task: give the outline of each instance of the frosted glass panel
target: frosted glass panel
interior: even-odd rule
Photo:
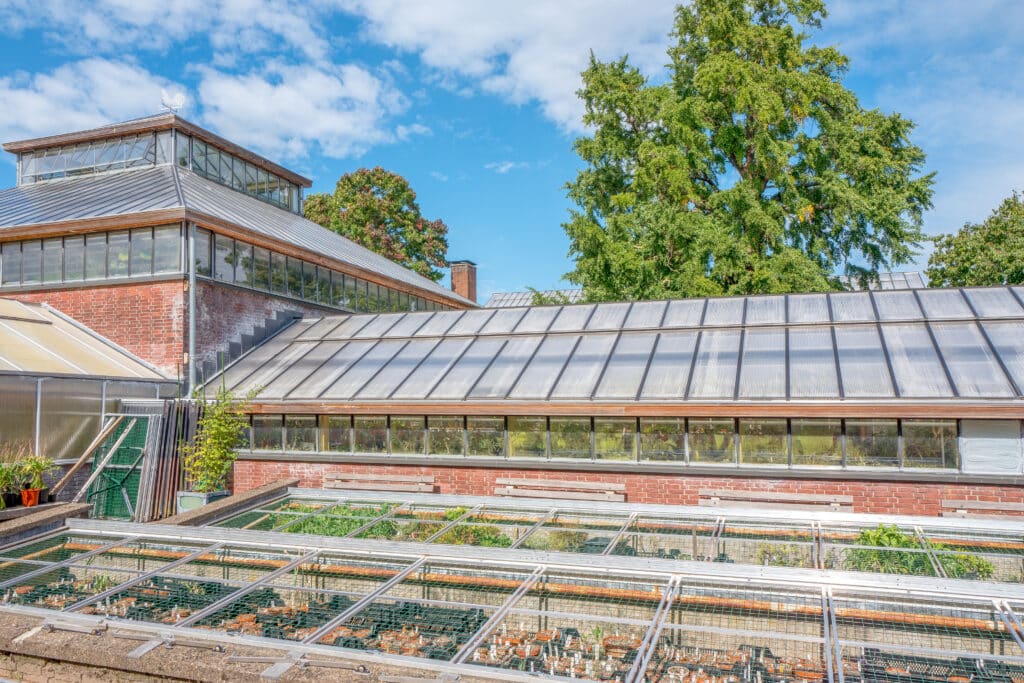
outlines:
[[[515,333],[533,332],[545,332],[560,312],[562,307],[552,306],[546,306],[544,307],[537,307],[529,309],[526,314],[515,329]]]
[[[839,394],[833,346],[830,328],[824,327],[807,327],[789,329],[790,379],[790,397],[795,398],[838,398]]]
[[[629,303],[608,303],[604,304],[599,304],[587,324],[586,330],[616,330],[620,329],[630,307]]]
[[[591,334],[582,338],[550,397],[552,398],[589,398],[609,357],[617,335],[611,333],[607,334]]]
[[[358,332],[357,336],[361,338],[374,338],[383,336],[397,323],[403,318],[405,314],[395,313],[393,314],[381,314],[377,316]]]
[[[425,340],[412,340],[376,375],[366,384],[358,394],[358,398],[365,399],[381,399],[388,398],[393,391],[414,371],[419,364],[434,348],[438,342],[434,338]]]
[[[289,366],[287,370],[265,386],[259,395],[261,399],[281,399],[286,397],[293,391],[300,388],[308,379],[312,379],[322,365],[336,354],[345,342],[331,341],[312,343],[307,347],[311,350]]]
[[[664,326],[669,327],[694,327],[700,324],[706,302],[706,300],[700,299],[694,300],[678,300],[669,302],[668,309],[665,316]]]
[[[347,318],[325,335],[325,339],[335,339],[342,340],[352,336],[356,336],[360,330],[376,317],[372,315],[363,315],[359,316],[351,316]]]
[[[448,331],[464,313],[463,311],[444,311],[434,313],[430,320],[417,330],[414,334],[419,337],[426,336],[441,335]]]
[[[506,341],[499,338],[481,338],[475,340],[430,394],[430,398],[453,399],[461,399],[465,396],[485,370],[494,357],[499,353]]]
[[[334,355],[324,362],[316,372],[293,389],[289,398],[317,398],[337,381],[340,376],[344,373],[369,350],[374,346],[376,342],[367,340],[347,343],[339,348]]]
[[[642,398],[682,398],[685,394],[695,345],[698,333],[694,331],[665,332],[659,336],[641,394]]]
[[[868,292],[852,292],[846,293],[829,294],[831,303],[834,321],[874,321],[875,317]]]
[[[993,322],[993,321],[982,323],[996,351],[1011,374],[1018,387],[1024,387],[1024,322],[1014,321]]]
[[[543,338],[539,336],[511,338],[498,356],[470,393],[471,398],[504,398],[511,389],[522,371],[540,344]]]
[[[480,334],[508,334],[513,330],[527,312],[527,309],[518,308],[498,309],[480,331]]]
[[[885,324],[882,328],[897,385],[901,396],[906,397],[949,397],[952,392],[929,334],[924,324]]]
[[[792,323],[825,323],[830,322],[826,294],[805,294],[803,295],[788,295],[788,320]]]
[[[584,329],[588,319],[595,309],[595,305],[582,305],[580,306],[565,306],[561,311],[559,315],[551,326],[550,331],[576,331]]]
[[[785,296],[761,296],[751,298],[747,301],[746,324],[781,324],[786,322],[786,315]]]
[[[391,338],[412,336],[418,329],[428,322],[431,314],[425,313],[411,313],[406,315],[392,327],[387,331],[386,336]]]
[[[635,399],[641,383],[657,336],[655,332],[643,333],[623,334],[616,346],[594,397],[596,399]]]
[[[926,317],[930,319],[964,319],[973,318],[974,314],[959,291],[954,289],[936,289],[932,290],[922,289],[917,292]]]
[[[471,310],[465,312],[453,326],[448,330],[448,334],[469,335],[477,334],[495,312],[492,310]]]
[[[243,395],[250,389],[264,387],[291,363],[315,347],[313,343],[291,343],[294,337],[304,329],[297,324],[289,328],[252,352],[247,358],[247,362],[235,364],[227,370],[223,376],[223,382],[226,387]],[[3,353],[5,358],[9,356],[9,349],[5,349]],[[258,368],[252,373],[254,367]]]
[[[400,340],[384,340],[379,342],[361,358],[352,364],[349,368],[322,396],[326,399],[341,399],[350,398],[363,388],[383,366],[391,360],[408,342]]]
[[[744,341],[743,356],[740,377],[739,398],[784,398],[786,390],[785,341],[785,329],[747,329]]]
[[[659,301],[634,302],[625,320],[624,327],[629,329],[644,328],[653,328],[659,326],[667,308],[667,302]]]
[[[348,319],[348,317],[331,317],[318,320],[308,327],[296,338],[300,340],[319,340],[331,336],[332,331]]]
[[[745,299],[740,297],[708,299],[703,325],[708,326],[720,326],[741,325],[743,317],[743,308]]]
[[[868,397],[886,397],[895,395],[876,326],[867,325],[863,326],[839,326],[835,328],[844,393],[847,398]]]
[[[532,360],[510,393],[509,398],[546,398],[580,337],[578,336],[559,335],[547,337],[537,351]]]
[[[880,320],[913,320],[920,319],[922,314],[913,292],[908,290],[895,290],[891,291],[877,291],[873,293]]]
[[[1014,395],[990,348],[973,322],[963,323],[934,323],[932,327],[938,345],[959,393],[963,397],[1008,397]]]
[[[1024,312],[1017,300],[1008,288],[977,288],[963,290],[980,317],[992,317],[1021,316]]]
[[[703,333],[699,345],[689,392],[690,398],[733,398],[736,379],[737,363],[741,333],[735,330],[708,330]]]
[[[442,340],[422,363],[408,377],[392,395],[393,399],[406,399],[417,400],[424,399],[427,395],[472,342],[469,338],[451,338]]]

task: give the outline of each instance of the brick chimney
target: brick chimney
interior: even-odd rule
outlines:
[[[466,260],[460,261],[454,261],[450,262],[452,290],[457,294],[474,302],[477,300],[476,276],[476,263]]]

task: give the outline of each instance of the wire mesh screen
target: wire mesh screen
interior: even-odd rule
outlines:
[[[150,419],[136,416],[121,423],[93,455],[93,473],[102,468],[90,487],[86,499],[93,504],[92,517],[115,519],[132,519],[138,499],[141,476],[140,466],[144,455]],[[116,444],[117,449],[111,456],[110,451]],[[122,440],[125,430],[129,434]]]

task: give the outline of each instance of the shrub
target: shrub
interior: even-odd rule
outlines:
[[[197,433],[193,441],[183,447],[184,466],[191,490],[198,492],[212,492],[224,489],[237,455],[235,450],[242,445],[242,437],[249,424],[245,412],[245,402],[236,398],[223,386],[213,400],[206,403],[205,410],[197,425]]]

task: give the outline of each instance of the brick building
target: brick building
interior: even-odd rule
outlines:
[[[307,179],[170,113],[90,130],[4,144],[18,159],[17,186],[0,192],[0,295],[24,301],[46,303],[76,319],[188,385],[191,377],[204,377],[298,316],[319,316],[338,311],[414,311],[472,307],[476,303],[302,218],[302,191],[312,183]]]

